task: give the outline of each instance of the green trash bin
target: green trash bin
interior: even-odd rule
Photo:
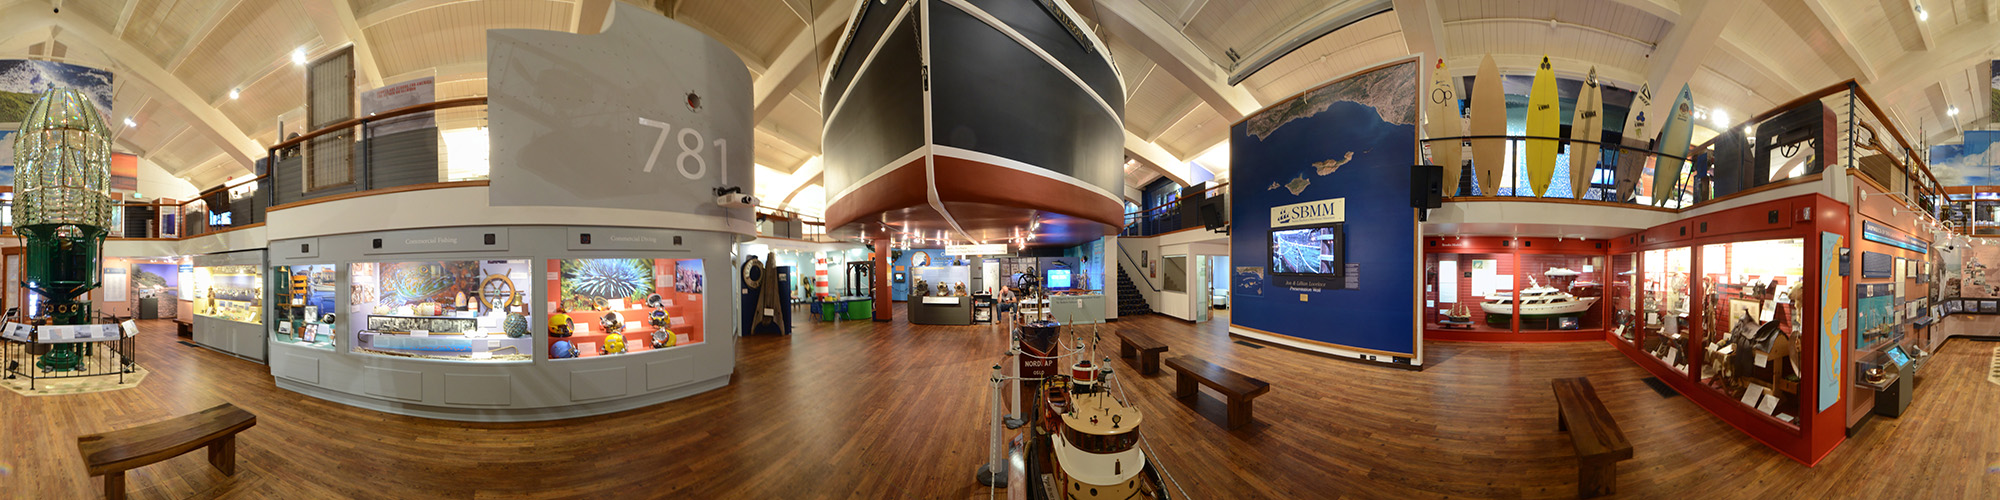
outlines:
[[[839,317],[839,313],[838,309],[841,304],[840,302],[824,301],[818,303],[820,315],[820,321],[829,322],[836,321]]]

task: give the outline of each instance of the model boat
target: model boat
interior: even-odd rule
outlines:
[[[1077,343],[1083,359],[1071,365],[1064,373],[1051,374],[1038,385],[1032,415],[1026,458],[1029,498],[1077,498],[1166,499],[1169,495],[1155,465],[1150,462],[1139,445],[1143,414],[1138,408],[1119,398],[1109,383],[1112,370],[1089,361],[1096,356],[1095,334],[1088,349]],[[1022,327],[1024,348],[1040,341],[1053,345],[1062,335],[1047,335],[1059,325],[1046,319]],[[1092,497],[1079,492],[1094,492]]]
[[[1530,278],[1532,286],[1518,293],[1521,316],[1553,316],[1578,315],[1590,309],[1600,299],[1596,297],[1578,297],[1555,288],[1540,285]],[[1489,315],[1512,315],[1517,297],[1513,292],[1499,291],[1488,297],[1487,301],[1481,303],[1481,310]]]

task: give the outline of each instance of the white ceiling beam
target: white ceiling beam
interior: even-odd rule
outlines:
[[[828,7],[809,24],[805,24],[792,36],[790,42],[753,83],[753,123],[760,123],[783,102],[785,97],[807,80],[807,76],[815,73],[818,62],[817,49],[822,41],[841,34],[856,0],[834,0],[833,4]]]
[[[357,21],[364,29],[398,17],[429,9],[460,3],[474,2],[479,0],[403,0],[378,9],[361,16]]]
[[[1687,0],[1683,5],[1681,21],[1674,24],[1650,55],[1645,80],[1652,87],[1652,107],[1643,111],[1649,120],[1646,134],[1650,135],[1662,129],[1664,112],[1672,106],[1681,88],[1689,82],[1709,52],[1717,45],[1722,31],[1744,2],[1738,0]],[[1639,113],[1631,113],[1625,128],[1629,130]]]
[[[1958,124],[1957,117],[1949,115],[1949,110],[1954,106],[1947,97],[1942,82],[1929,85],[1924,88],[1924,97],[1932,111],[1932,117],[1938,123],[1943,125],[1938,130],[1955,130]]]
[[[1142,168],[1148,168],[1158,172],[1182,186],[1191,185],[1186,161],[1180,159],[1157,144],[1143,139],[1128,130],[1125,133],[1125,146],[1126,156],[1138,162]]]
[[[116,21],[112,34],[115,37],[121,37],[128,26],[133,15],[140,0],[126,0]]]
[[[1912,25],[1917,32],[1921,44],[1919,50],[1929,50],[1936,47],[1931,27],[1926,20],[1916,17],[1915,9],[1922,3],[1918,0],[1906,0],[1906,8],[1899,13],[1889,15],[1893,17],[1907,17],[1912,21]],[[1893,22],[1889,24],[1894,26]],[[1961,9],[1953,9],[1956,11]]]
[[[1789,77],[1777,72],[1778,65],[1766,59],[1760,54],[1743,49],[1741,44],[1725,34],[1716,45],[1716,49],[1743,62],[1765,80],[1780,87],[1785,94],[1784,99],[1788,100],[1793,96],[1801,95],[1809,91]]]
[[[1180,32],[1178,28],[1136,0],[1101,0],[1098,4],[1099,19],[1110,33],[1125,41],[1191,90],[1229,121],[1234,122],[1264,106],[1245,87],[1227,84],[1228,75]]]
[[[1581,80],[1588,76],[1590,68],[1595,67],[1599,81],[1622,89],[1636,92],[1642,82],[1646,81],[1645,74],[1634,69],[1558,56],[1547,56],[1551,63],[1553,73],[1559,77]],[[1496,53],[1492,55],[1502,75],[1524,75],[1534,73],[1539,67],[1543,54],[1506,54]],[[1452,56],[1446,60],[1447,68],[1454,77],[1475,76],[1485,54],[1477,54]]]
[[[1833,12],[1831,7],[1826,4],[1827,0],[1802,0],[1814,15],[1820,25],[1839,46],[1851,61],[1863,74],[1855,76],[1860,83],[1873,83],[1879,76],[1876,70],[1863,56]],[[1809,40],[1812,38],[1801,33],[1802,38]]]
[[[821,157],[816,156],[807,160],[797,169],[792,172],[788,177],[786,186],[781,189],[785,192],[778,199],[780,208],[789,208],[799,193],[803,192],[806,187],[817,184],[823,181],[824,164]],[[823,209],[826,200],[818,200],[818,207]]]
[[[1680,12],[1674,7],[1663,4],[1661,0],[1616,0],[1617,3],[1640,10],[1673,24],[1678,23],[1680,19]],[[1401,2],[1397,2],[1399,9]]]
[[[202,23],[191,34],[187,41],[169,58],[164,66],[169,72],[177,71],[179,67],[192,53],[213,31],[219,23],[241,4],[242,0],[224,0],[215,4]]]
[[[303,6],[320,37],[331,45],[352,44],[355,68],[359,71],[361,82],[372,88],[382,87],[384,77],[369,42],[356,18],[348,0],[315,0],[305,2]]]
[[[51,25],[63,27],[65,33],[90,46],[102,51],[122,68],[121,81],[137,83],[149,88],[147,93],[181,109],[181,115],[192,118],[189,128],[207,137],[238,163],[240,168],[249,171],[255,160],[264,156],[263,148],[229,120],[227,116],[207,103],[182,81],[131,44],[76,16],[59,16],[52,14],[46,5],[17,4],[0,10],[0,33],[14,33]],[[114,121],[118,117],[106,117]]]
[[[1443,24],[1438,10],[1427,0],[1393,0],[1394,11],[1398,18],[1406,45],[1411,53],[1424,55],[1426,64],[1434,67],[1437,60],[1446,58]],[[1649,3],[1649,0],[1636,0]]]
[[[809,156],[822,154],[820,141],[808,140],[778,126],[766,124],[760,124],[755,130],[780,141]]]
[[[721,36],[718,31],[695,19],[682,18],[677,16],[670,16],[677,22],[695,29],[733,50],[752,72],[758,75],[762,75],[770,70],[770,62],[761,60],[759,54],[738,42],[733,38]]]

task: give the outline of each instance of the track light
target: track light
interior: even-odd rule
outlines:
[[[307,62],[307,55],[304,47],[298,47],[291,54],[291,60],[294,64],[304,66]]]
[[[1916,16],[1919,21],[1927,21],[1928,17],[1928,13],[1920,3],[1914,5],[1914,9]]]
[[[240,89],[232,88],[229,92],[229,98],[232,100],[237,100],[240,96]]]
[[[128,128],[136,127],[136,122],[129,117],[123,118],[123,124]]]
[[[1954,117],[1958,115],[1959,111],[1956,106],[1950,106],[1947,110],[1947,115]]]

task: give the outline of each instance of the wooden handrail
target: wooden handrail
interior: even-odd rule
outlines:
[[[340,122],[277,143],[267,148],[267,156],[276,156],[270,152],[291,147],[317,137],[370,122],[386,120],[413,114],[452,108],[485,105],[489,99],[483,96],[438,101],[400,108]]]

